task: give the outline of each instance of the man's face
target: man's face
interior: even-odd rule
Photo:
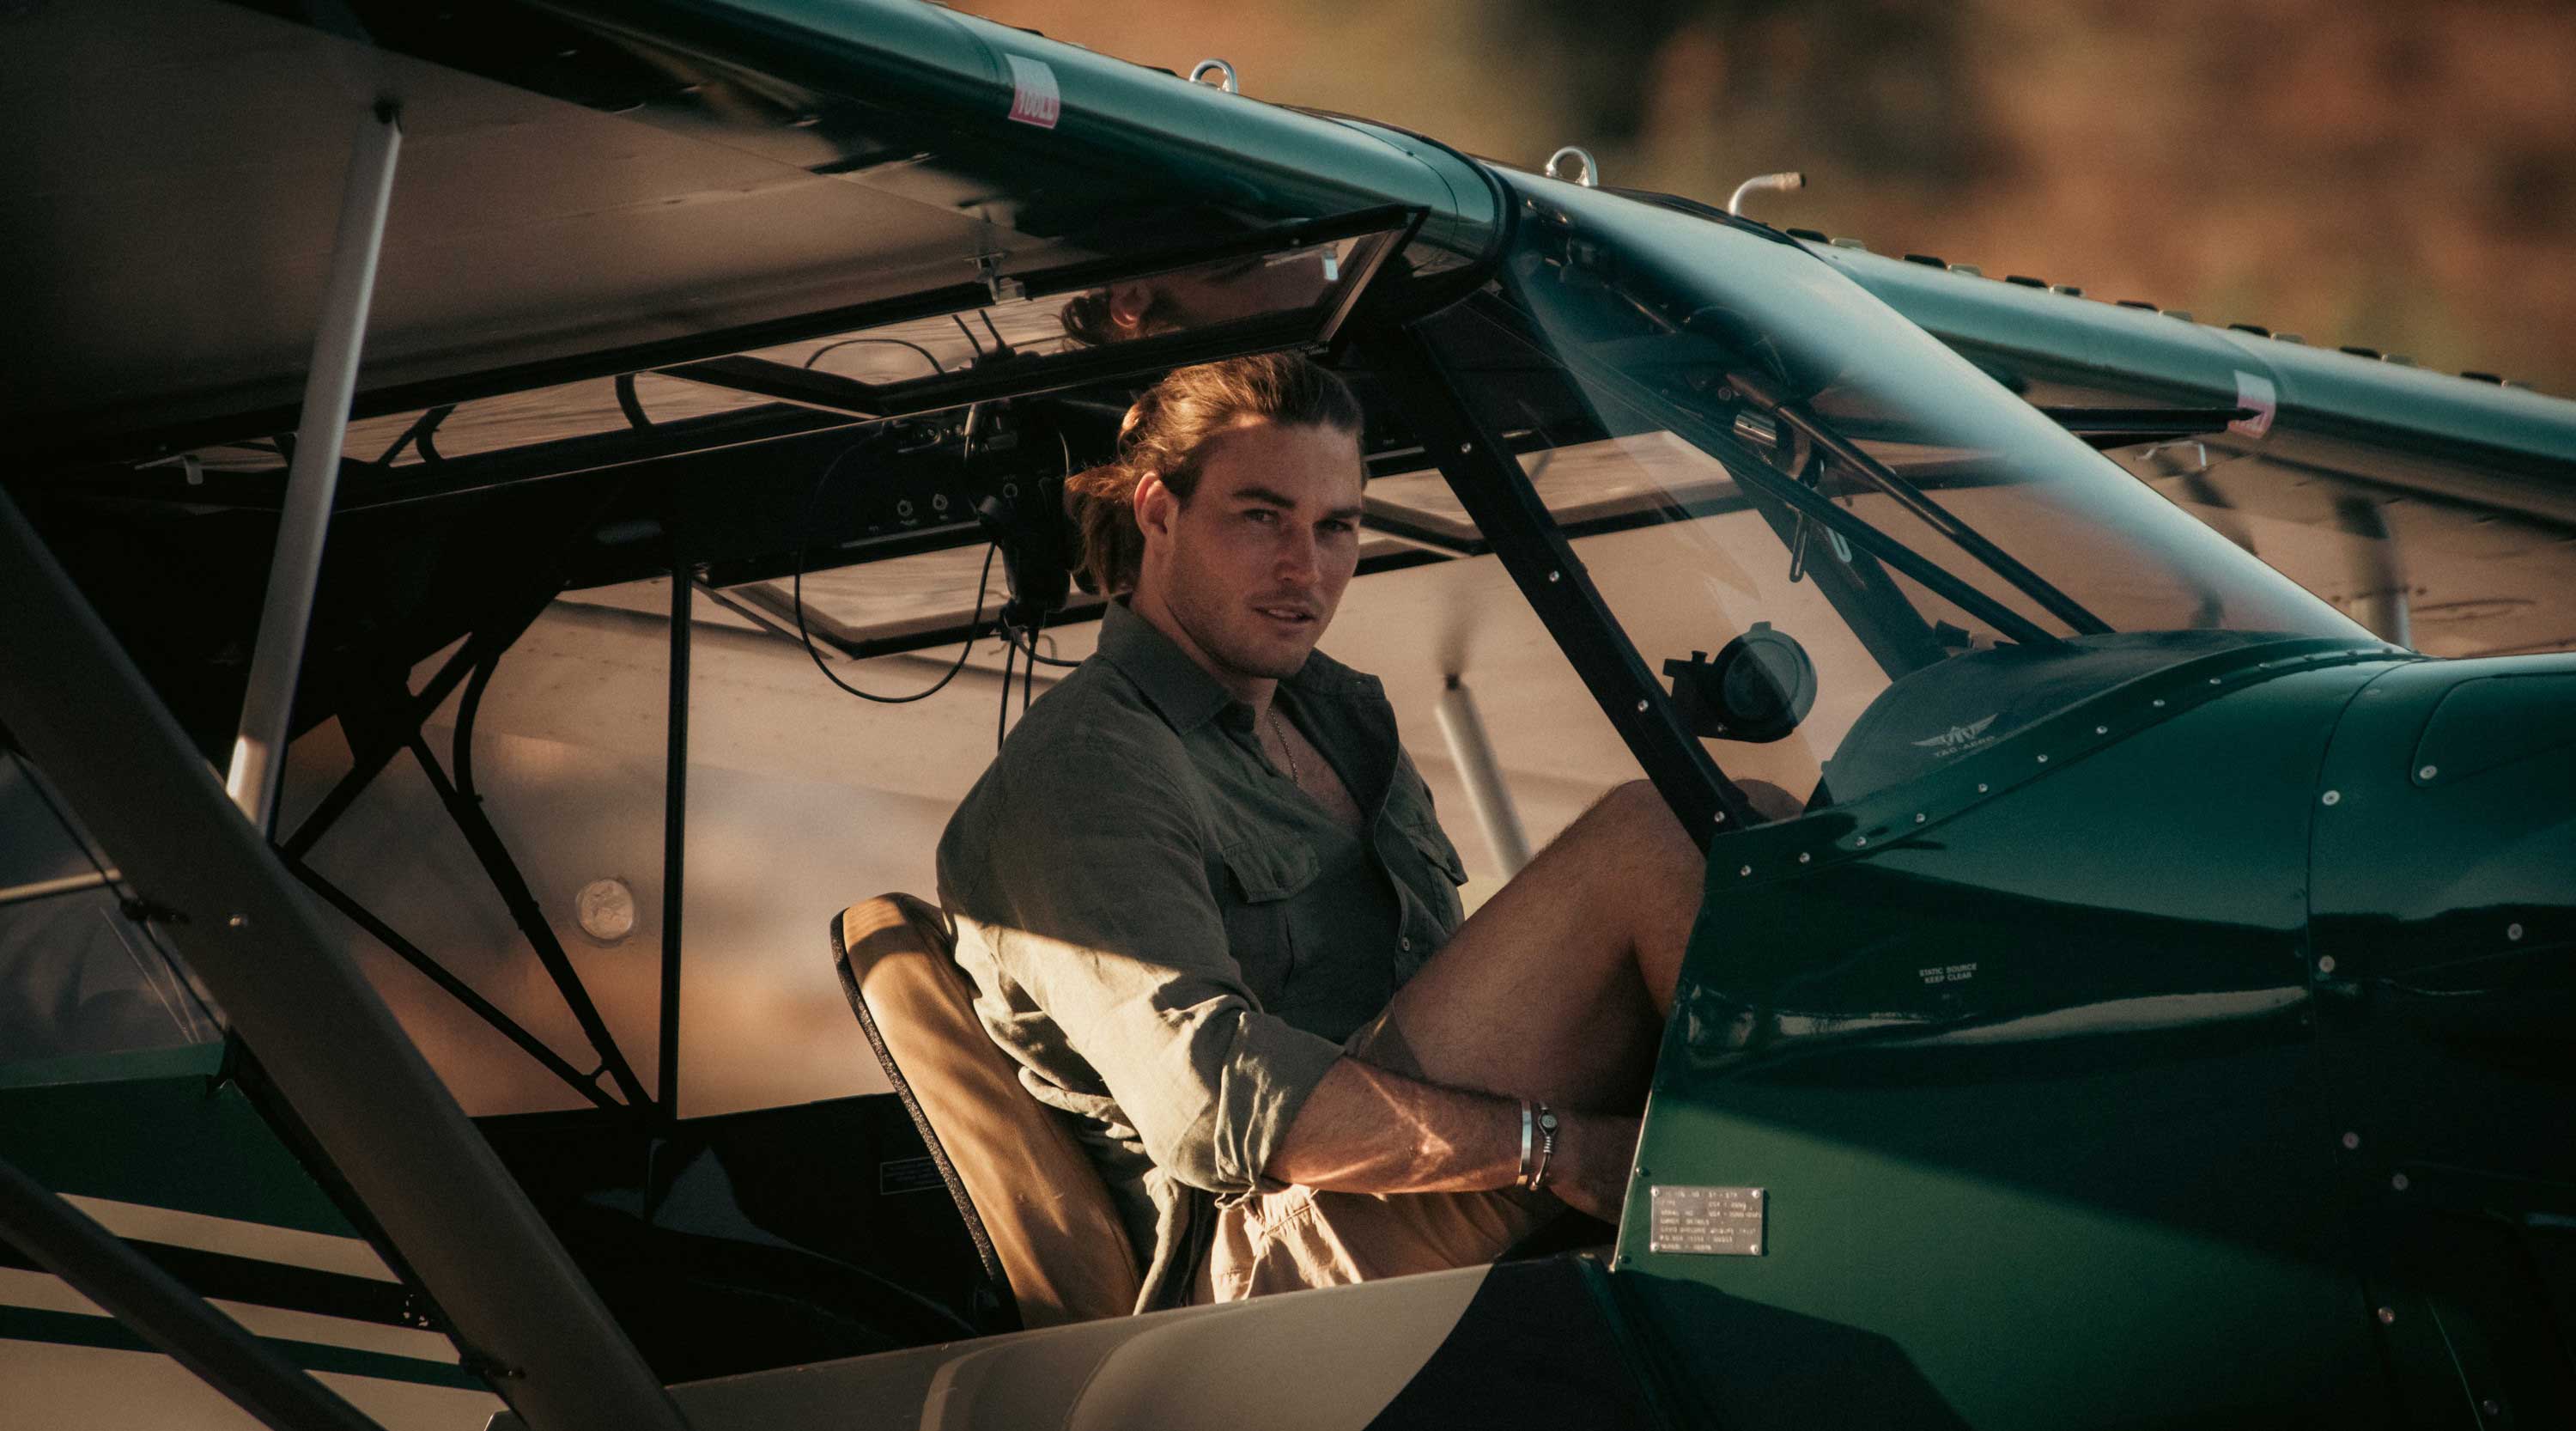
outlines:
[[[1144,615],[1167,614],[1192,655],[1239,695],[1245,682],[1294,676],[1330,621],[1356,565],[1363,470],[1355,433],[1326,427],[1251,420],[1217,435],[1204,451],[1198,486],[1185,503],[1156,482],[1139,489],[1137,517],[1146,542],[1135,602]]]
[[[1295,311],[1313,306],[1331,286],[1339,270],[1325,267],[1339,258],[1329,251],[1300,250],[1282,254],[1259,255],[1216,265],[1207,265],[1111,286],[1109,312],[1113,330],[1120,339],[1147,336],[1159,332],[1207,327],[1255,316]]]

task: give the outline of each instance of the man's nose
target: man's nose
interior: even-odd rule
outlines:
[[[1291,530],[1282,543],[1277,562],[1277,574],[1280,579],[1302,586],[1314,586],[1320,579],[1320,547],[1316,536],[1309,530]]]

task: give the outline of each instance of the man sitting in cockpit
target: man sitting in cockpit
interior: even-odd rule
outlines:
[[[1025,1085],[1076,1123],[1144,1259],[1143,1309],[1489,1261],[1564,1205],[1615,1221],[1638,1130],[1638,1110],[1701,890],[1702,856],[1645,783],[1613,789],[1463,924],[1455,886],[1464,873],[1403,748],[1379,682],[1314,651],[1356,566],[1362,484],[1359,405],[1341,379],[1295,355],[1268,355],[1182,369],[1161,380],[1128,414],[1113,463],[1076,477],[1087,584],[1112,593],[1095,655],[1035,704],[950,822],[938,851],[938,878],[985,1028],[1022,1066]]]

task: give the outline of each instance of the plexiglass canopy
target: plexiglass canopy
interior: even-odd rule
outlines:
[[[1702,721],[1718,761],[1777,815],[1873,789],[1985,744],[2099,689],[2218,647],[2307,636],[2376,644],[2361,628],[2170,503],[1804,250],[1768,234],[1537,178],[1510,175],[1522,207],[1500,281],[1430,325],[1445,363],[1490,430],[1502,433],[1632,640],[1650,663],[1687,662],[1749,636],[1763,651],[1732,677],[1739,696],[1809,683],[1813,706],[1794,724]],[[1388,478],[1372,487],[1372,514],[1441,532],[1462,520],[1446,492],[1429,476]]]

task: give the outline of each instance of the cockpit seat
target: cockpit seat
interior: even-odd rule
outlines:
[[[1046,1326],[1131,1313],[1139,1293],[1139,1273],[1116,1209],[1091,1162],[1061,1123],[1019,1083],[1016,1064],[986,1035],[974,1012],[972,986],[953,960],[953,933],[941,909],[898,892],[853,905],[833,921],[832,938],[839,974],[858,1020],[961,1213],[992,1290],[1024,1327]]]

